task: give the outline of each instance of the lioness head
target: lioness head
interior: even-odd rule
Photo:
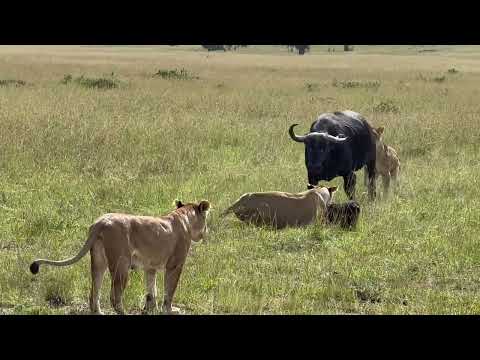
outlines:
[[[375,139],[376,143],[376,147],[377,153],[378,154],[383,152],[384,153],[388,150],[388,146],[385,144],[384,143],[382,138],[384,133],[384,127],[373,128],[373,132]]]
[[[322,185],[315,186],[310,184],[307,185],[308,189],[310,190],[314,189],[316,194],[321,198],[326,206],[333,202],[334,194],[337,190],[339,188],[335,187],[326,187]]]
[[[373,128],[373,133],[376,143],[377,150],[383,147],[383,141],[382,137],[384,133],[384,127],[380,127],[376,128]]]
[[[175,204],[177,209],[186,209],[192,216],[188,216],[190,223],[192,240],[197,242],[205,238],[207,233],[208,233],[207,218],[210,208],[210,204],[208,200],[203,200],[199,203],[189,203],[185,204],[179,200],[175,200]],[[189,211],[193,210],[193,212]]]
[[[194,229],[198,229],[198,232],[195,233],[193,239],[194,241],[198,241],[205,238],[208,232],[207,217],[209,213],[210,207],[210,203],[206,200],[202,200],[199,204],[194,206],[195,211],[198,213],[197,220],[197,226],[194,226]]]
[[[380,127],[376,128],[373,128],[373,133],[374,135],[376,140],[381,140],[383,134],[385,129],[383,128],[385,127]]]

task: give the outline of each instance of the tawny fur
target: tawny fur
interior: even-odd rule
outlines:
[[[288,226],[293,227],[305,226],[312,223],[320,216],[324,216],[326,210],[326,206],[332,201],[334,192],[338,189],[336,187],[328,188],[319,186],[304,192],[298,193],[274,192],[269,192],[247,193],[243,195],[231,206],[223,213],[223,216],[233,213],[242,221],[258,226],[271,226],[277,229],[281,229]]]
[[[92,283],[90,297],[90,308],[93,313],[101,314],[100,303],[100,290],[105,271],[109,269],[112,278],[110,298],[112,306],[117,313],[124,314],[122,298],[128,280],[129,270],[133,267],[142,267],[145,272],[146,288],[147,292],[145,308],[146,312],[156,308],[156,272],[164,270],[164,290],[163,311],[169,313],[176,312],[171,303],[192,241],[200,241],[207,232],[207,217],[210,206],[209,201],[202,201],[198,204],[192,203],[183,205],[180,201],[176,201],[177,209],[165,216],[156,217],[131,215],[116,213],[106,214],[97,219],[94,224],[90,227],[88,240],[77,255],[64,261],[56,261],[41,259],[35,260],[30,267],[31,273],[37,273],[41,264],[60,266],[70,265],[78,261],[89,251],[91,256],[91,269]]]
[[[383,139],[384,127],[380,127],[374,130],[374,135],[376,139],[376,178],[382,176],[384,190],[384,194],[387,195],[389,191],[391,181],[393,181],[395,189],[398,187],[398,181],[400,169],[400,161],[397,153],[394,148],[383,143]],[[366,169],[365,172],[365,185],[367,186],[368,179]]]

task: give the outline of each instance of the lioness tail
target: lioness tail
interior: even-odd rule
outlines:
[[[30,270],[32,274],[37,274],[39,270],[40,264],[46,264],[56,266],[67,266],[75,263],[81,259],[90,250],[98,235],[100,231],[103,224],[101,223],[96,223],[91,226],[89,232],[89,236],[86,242],[78,254],[71,258],[61,261],[56,261],[45,259],[38,259],[33,262],[30,266]]]

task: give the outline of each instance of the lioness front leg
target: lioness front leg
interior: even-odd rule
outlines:
[[[344,177],[344,190],[350,200],[353,200],[355,197],[356,176],[356,175],[353,171],[352,173],[351,173],[347,176]]]
[[[147,292],[146,297],[146,301],[144,309],[147,312],[153,310],[157,308],[156,297],[157,297],[156,280],[156,272],[155,268],[150,270],[145,270],[145,274],[146,290]]]
[[[164,279],[164,299],[162,309],[163,312],[170,314],[179,312],[179,308],[172,307],[172,302],[183,267],[183,262],[178,264],[172,265],[167,264]]]

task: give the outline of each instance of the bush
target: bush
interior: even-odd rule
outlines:
[[[370,88],[377,89],[381,85],[380,81],[337,81],[335,78],[332,84],[334,87],[349,88]]]
[[[313,83],[306,83],[305,85],[307,89],[308,92],[309,90],[309,92],[317,90],[319,86],[317,85],[319,84]]]
[[[70,82],[70,80],[71,82],[73,78],[71,74],[67,74],[66,76],[65,74],[63,81],[62,79],[61,83],[66,84]]]
[[[76,84],[87,88],[108,89],[118,88],[120,83],[117,79],[113,78],[114,74],[112,72],[112,78],[108,78],[104,77],[100,78],[88,78],[83,75],[74,79],[71,74],[66,74],[61,81],[62,84],[68,84],[72,82],[76,83]]]
[[[160,69],[152,76],[156,77],[160,77],[164,79],[171,79],[186,80],[199,79],[199,77],[188,73],[189,72],[185,69],[183,68],[179,70],[176,69],[172,70],[164,70]]]
[[[225,46],[226,45],[202,45],[202,47],[206,49],[210,52],[211,51],[225,51],[227,50]]]
[[[50,306],[54,308],[63,307],[71,303],[73,299],[72,293],[73,287],[69,280],[72,280],[67,277],[62,277],[50,282],[45,286],[44,290],[44,296],[45,300]]]
[[[388,112],[393,113],[397,113],[400,111],[397,105],[391,100],[387,100],[379,103],[373,107],[373,111],[375,112],[379,112],[388,113]]]
[[[427,77],[422,74],[420,74],[417,76],[417,80],[426,81],[426,82],[430,81],[437,82],[442,82],[446,80],[446,78],[443,74],[443,76],[438,76],[431,78]]]
[[[88,88],[109,89],[118,87],[118,85],[115,79],[101,78],[85,78],[83,75],[79,78],[75,79],[75,82],[78,84]]]
[[[0,86],[13,86],[18,87],[27,85],[26,84],[26,82],[21,80],[17,80],[10,79],[6,80],[0,80]]]

